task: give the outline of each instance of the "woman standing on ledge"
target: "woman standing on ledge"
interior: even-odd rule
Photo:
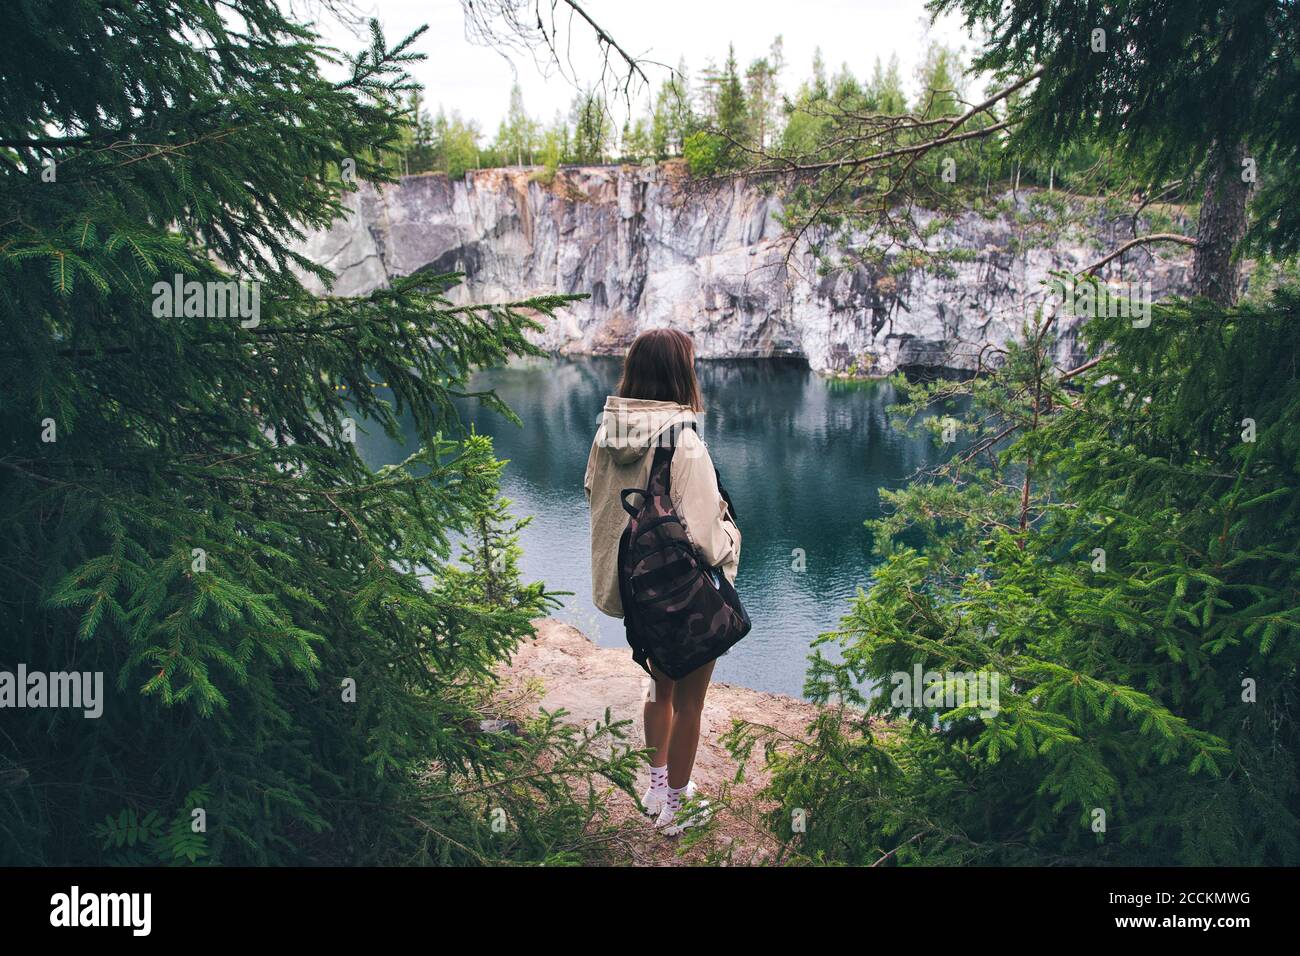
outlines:
[[[721,490],[707,449],[694,427],[703,405],[694,367],[693,344],[685,332],[658,328],[639,335],[628,351],[617,396],[609,396],[587,463],[585,488],[591,511],[593,601],[599,610],[614,617],[624,617],[619,585],[619,541],[629,521],[619,494],[626,488],[646,489],[656,448],[671,441],[676,446],[669,469],[671,502],[703,564],[718,570],[732,583],[738,569],[741,535]],[[643,800],[657,827],[670,836],[706,821],[710,813],[706,801],[691,815],[680,814],[683,799],[691,796],[695,787],[690,781],[699,739],[700,718],[713,667],[712,660],[674,681],[655,666],[652,650],[648,664],[654,687],[644,705],[645,744],[652,752],[649,789]]]

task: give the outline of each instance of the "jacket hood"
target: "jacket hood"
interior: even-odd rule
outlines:
[[[680,403],[607,396],[596,438],[597,445],[608,450],[617,464],[626,465],[638,460],[657,444],[660,435],[669,428],[680,423],[697,422],[697,414],[689,407]]]

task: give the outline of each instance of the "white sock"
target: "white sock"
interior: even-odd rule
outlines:
[[[687,788],[688,787],[675,788],[668,786],[666,796],[666,805],[674,812],[681,810],[681,799]]]
[[[668,769],[666,764],[661,767],[650,766],[650,781],[652,790],[659,791],[666,789],[668,786]]]

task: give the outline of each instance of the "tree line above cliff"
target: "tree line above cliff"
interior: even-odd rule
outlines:
[[[775,37],[768,50],[742,67],[732,43],[721,62],[711,60],[695,73],[683,59],[637,109],[629,97],[618,103],[596,88],[576,92],[567,114],[558,112],[548,121],[529,113],[520,84],[512,86],[506,115],[490,138],[478,122],[440,104],[431,112],[423,90],[413,88],[401,103],[406,126],[383,161],[397,175],[439,172],[458,179],[471,169],[542,165],[550,176],[558,166],[685,159],[691,174],[702,177],[738,172],[774,156],[789,161],[840,145],[841,120],[847,115],[919,116],[928,121],[960,115],[969,104],[971,64],[962,51],[931,41],[914,77],[915,96],[909,96],[896,54],[883,62],[878,56],[868,74],[860,75],[847,62],[832,71],[817,50],[807,75],[790,90],[782,88],[789,69],[781,36]],[[995,141],[981,145],[978,176],[989,185],[1056,187],[1094,195],[1118,186],[1126,168],[1093,138],[1083,136],[1049,161],[1008,151]]]

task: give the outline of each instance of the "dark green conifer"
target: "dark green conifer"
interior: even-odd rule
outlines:
[[[500,466],[487,439],[463,433],[453,405],[473,369],[534,351],[524,333],[567,301],[551,296],[505,306],[452,306],[447,295],[457,276],[414,274],[360,299],[307,294],[300,275],[329,276],[295,250],[297,239],[339,216],[346,191],[391,178],[381,162],[399,140],[414,36],[391,48],[375,26],[369,46],[326,69],[321,41],[270,0],[164,0],[158,3],[21,4],[9,11],[0,47],[0,309],[0,497],[5,523],[0,542],[0,667],[104,673],[106,700],[98,720],[57,709],[0,711],[0,862],[94,862],[140,844],[154,858],[234,863],[561,860],[577,856],[593,804],[569,788],[595,770],[626,777],[627,765],[592,757],[587,735],[545,719],[521,746],[494,745],[479,732],[492,670],[548,604],[542,586],[519,583],[498,490]],[[423,443],[407,462],[373,472],[356,453],[356,429],[398,431],[406,415]],[[201,846],[166,829],[198,798],[207,817]],[[244,283],[246,311],[218,315],[209,294],[226,282]],[[206,291],[175,312],[169,291],[178,280]],[[480,536],[506,557],[481,569],[471,547]],[[455,551],[463,535],[471,545],[469,566],[458,571]]]

